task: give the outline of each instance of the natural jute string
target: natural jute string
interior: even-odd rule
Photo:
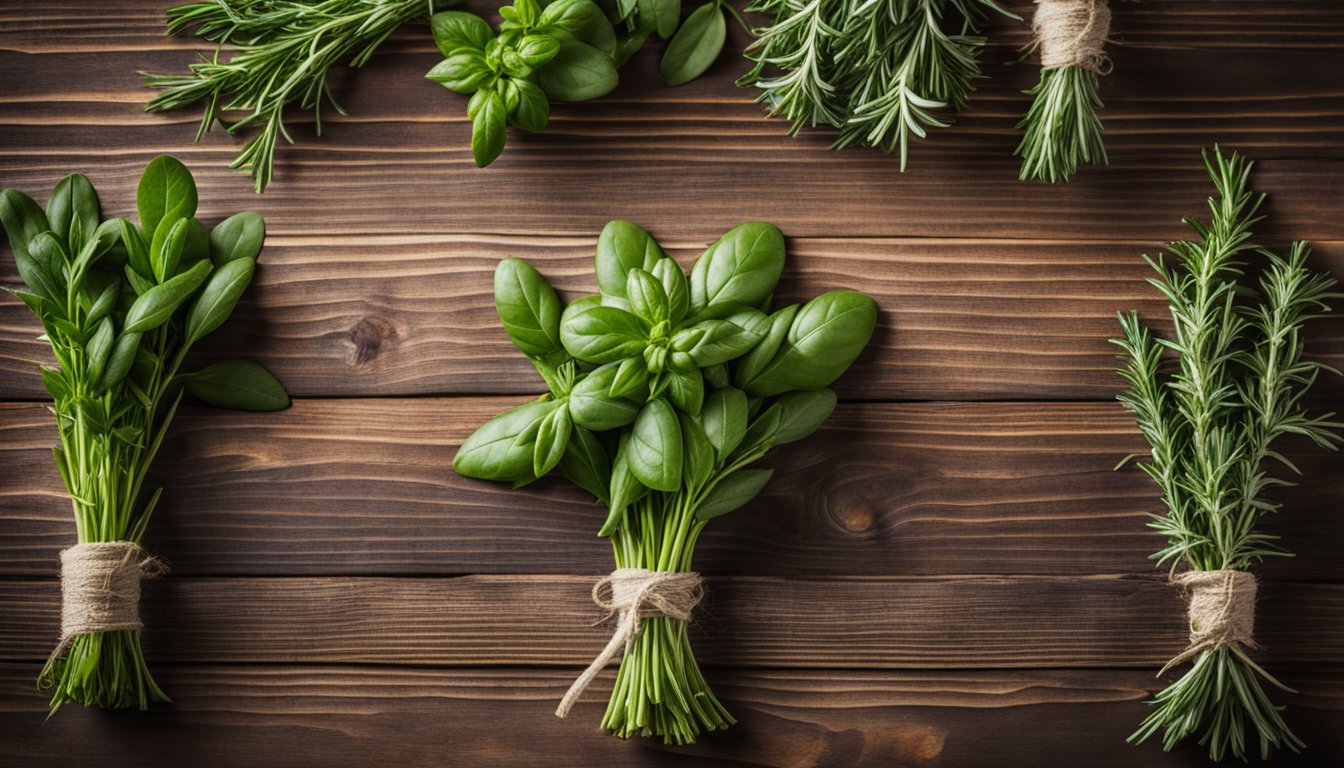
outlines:
[[[1172,583],[1181,588],[1188,602],[1188,614],[1190,629],[1189,644],[1183,652],[1174,658],[1160,671],[1159,675],[1205,651],[1225,646],[1258,647],[1253,640],[1255,606],[1257,583],[1254,575],[1246,571],[1228,570],[1188,571],[1172,579]]]
[[[124,541],[81,543],[61,551],[62,622],[60,642],[50,658],[57,659],[77,635],[92,633],[143,628],[139,614],[140,580],[155,578],[167,572],[167,566],[135,543]]]
[[[608,612],[604,620],[618,615],[617,625],[611,639],[595,659],[573,683],[558,706],[555,714],[563,719],[596,676],[623,649],[627,653],[640,632],[642,618],[666,617],[687,621],[703,596],[702,580],[698,573],[654,571],[637,568],[620,568],[595,584],[592,591],[593,602]]]
[[[1097,74],[1104,74],[1110,70],[1110,63],[1104,52],[1104,46],[1110,28],[1111,16],[1106,0],[1037,0],[1032,24],[1036,43],[1040,49],[1042,68],[1078,66]]]

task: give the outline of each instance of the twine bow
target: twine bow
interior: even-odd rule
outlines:
[[[1257,582],[1253,574],[1246,571],[1230,570],[1188,571],[1172,579],[1172,583],[1180,587],[1188,602],[1188,614],[1190,630],[1188,647],[1165,665],[1159,675],[1205,651],[1225,646],[1259,647],[1254,641],[1254,616]]]
[[[702,580],[698,573],[655,571],[638,568],[622,568],[616,570],[596,583],[592,591],[593,602],[608,612],[603,620],[618,616],[617,624],[611,639],[595,659],[572,684],[556,710],[557,717],[564,718],[599,672],[623,649],[628,653],[631,645],[638,636],[643,618],[664,617],[687,621],[703,596]]]
[[[80,543],[61,552],[62,617],[60,641],[46,664],[49,669],[77,635],[111,631],[139,629],[143,627],[139,614],[140,581],[159,577],[167,572],[167,566],[135,543],[127,541]]]
[[[1110,62],[1103,49],[1110,29],[1111,15],[1106,0],[1037,0],[1032,23],[1036,43],[1040,48],[1042,68],[1078,66],[1097,74],[1106,74],[1110,69]]]

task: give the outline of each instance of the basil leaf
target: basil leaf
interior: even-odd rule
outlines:
[[[667,296],[661,284],[651,273],[639,268],[629,270],[627,276],[626,297],[630,307],[630,311],[647,321],[652,326],[669,319],[670,308]]]
[[[666,400],[659,398],[646,403],[634,422],[627,451],[630,471],[644,485],[652,489],[671,492],[677,490],[682,474],[683,448],[679,422],[672,407]]]
[[[71,253],[81,250],[88,239],[93,237],[99,226],[101,210],[97,193],[87,178],[80,174],[72,174],[59,182],[53,190],[47,204],[46,218],[51,230]]]
[[[599,237],[596,249],[595,274],[599,289],[604,295],[625,298],[629,270],[637,268],[650,271],[658,261],[667,257],[659,245],[645,230],[627,221],[616,220],[608,223],[603,229]]]
[[[701,412],[700,418],[708,439],[720,457],[726,457],[739,445],[746,433],[748,420],[748,406],[746,394],[740,389],[728,387],[716,390],[707,398]]]
[[[697,417],[701,412],[704,399],[704,380],[698,369],[688,372],[669,372],[668,378],[667,394],[672,403],[682,412]]]
[[[226,263],[211,274],[203,289],[192,305],[188,313],[185,332],[185,345],[190,346],[218,328],[232,313],[238,300],[249,285],[254,274],[255,262],[250,259],[236,259]]]
[[[685,275],[675,260],[665,257],[658,260],[651,271],[653,275],[660,283],[667,297],[668,309],[668,319],[674,324],[680,322],[686,314],[689,304],[689,291],[688,282]]]
[[[602,431],[619,428],[633,422],[640,409],[641,403],[619,396],[610,395],[610,391],[620,367],[619,363],[611,363],[598,368],[576,384],[569,393],[569,409],[575,423],[593,430]]]
[[[504,104],[499,94],[493,91],[479,91],[478,95],[485,94],[482,102],[472,121],[473,125],[471,141],[474,159],[478,167],[486,167],[498,157],[504,148],[506,135],[507,115]]]
[[[634,396],[636,392],[642,389],[647,385],[649,377],[649,371],[642,356],[632,356],[621,361],[609,390],[609,396],[614,397]]]
[[[290,397],[278,380],[261,365],[247,360],[227,360],[212,364],[188,376],[186,388],[193,396],[205,403],[217,407],[248,411],[280,411],[290,406]]]
[[[769,480],[773,474],[774,469],[742,469],[721,479],[695,512],[697,520],[706,521],[739,509],[757,496]]]
[[[642,23],[650,23],[660,38],[666,39],[671,36],[676,29],[680,19],[681,9],[680,0],[638,0],[637,4]]]
[[[761,341],[747,353],[736,361],[735,366],[736,371],[735,382],[738,387],[743,387],[760,373],[771,360],[787,338],[789,330],[801,306],[795,304],[781,309],[769,316],[770,326]]]
[[[721,320],[706,320],[694,326],[691,330],[704,332],[698,341],[686,351],[699,366],[706,367],[727,362],[745,354],[764,338],[770,324],[765,315],[755,310],[744,310]]]
[[[453,469],[461,475],[482,479],[511,482],[532,477],[534,451],[533,444],[518,437],[539,431],[540,423],[559,405],[555,400],[534,400],[498,415],[479,428],[463,443],[453,461]]]
[[[708,440],[701,424],[691,415],[683,414],[680,418],[680,424],[683,437],[683,479],[689,496],[695,493],[707,483],[715,467],[715,449]]]
[[[104,284],[88,307],[86,323],[96,323],[111,313],[115,308],[120,297],[122,282],[116,275],[98,270],[89,273],[88,281],[96,280],[95,275],[101,275]]]
[[[6,188],[0,195],[0,223],[6,232],[20,276],[29,289],[42,298],[61,303],[58,296],[47,290],[55,284],[45,263],[37,264],[29,251],[30,242],[38,235],[51,229],[45,213],[39,205],[23,192]]]
[[[518,258],[506,258],[499,263],[494,276],[494,297],[496,310],[507,333],[514,344],[526,355],[537,357],[549,355],[562,349],[560,334],[561,302],[553,288],[530,264]]]
[[[550,99],[557,101],[579,102],[598,98],[607,94],[615,88],[619,80],[616,68],[609,55],[590,45],[576,41],[568,41],[563,44],[554,58],[536,70],[535,81]]]
[[[632,434],[628,432],[621,436],[618,448],[611,472],[611,485],[608,517],[599,532],[599,536],[606,537],[611,535],[623,521],[628,506],[643,497],[650,490],[639,481],[631,469],[629,457],[631,450]]]
[[[735,451],[730,454],[726,464],[730,464],[749,457],[753,460],[765,454],[775,445],[775,439],[782,418],[781,407],[775,403],[750,422],[740,444]]]
[[[544,92],[535,84],[526,80],[511,80],[518,94],[518,101],[517,108],[511,112],[513,124],[522,129],[532,132],[541,132],[547,127],[549,116],[549,102]]]
[[[28,241],[24,257],[20,260],[16,250],[16,263],[25,285],[35,294],[51,301],[58,306],[65,307],[66,297],[65,284],[63,278],[65,265],[67,258],[56,236],[49,232],[41,232]]]
[[[495,36],[489,24],[482,18],[473,13],[457,11],[446,11],[431,15],[430,20],[431,33],[440,52],[446,57],[451,56],[459,49],[464,47],[482,52],[487,44]]]
[[[155,329],[167,321],[177,309],[202,284],[213,268],[210,262],[201,262],[192,268],[150,289],[138,297],[127,312],[124,331],[136,333]]]
[[[558,466],[561,473],[574,484],[590,493],[600,501],[606,504],[610,498],[611,467],[606,449],[599,438],[591,431],[576,423],[573,427],[570,437]]]
[[[749,393],[758,396],[775,395],[794,390],[816,389],[827,386],[844,373],[862,351],[872,335],[876,320],[876,305],[870,297],[853,291],[833,291],[814,298],[799,310],[790,327],[787,340],[767,364],[742,387]]]
[[[161,221],[173,217],[190,218],[195,215],[198,199],[194,180],[186,167],[178,159],[168,156],[159,156],[150,162],[141,177],[137,193],[137,207],[142,229],[148,236],[153,237]]]
[[[425,76],[429,80],[436,82],[451,91],[461,94],[474,93],[488,80],[494,77],[494,73],[490,70],[480,52],[469,49],[460,49],[435,65]]]
[[[44,387],[57,403],[67,400],[72,394],[69,386],[58,369],[40,366],[40,374]]]
[[[257,260],[265,238],[265,222],[261,215],[252,211],[244,211],[231,216],[218,224],[209,232],[209,244],[210,258],[217,267],[233,260],[242,259]]]
[[[572,422],[568,409],[562,404],[551,412],[549,416],[541,422],[536,438],[533,456],[533,476],[539,478],[544,476],[559,464],[570,438]]]
[[[653,31],[652,29],[636,29],[624,37],[620,38],[611,54],[613,61],[617,67],[624,66],[632,56],[642,48]]]
[[[176,274],[185,244],[189,226],[189,220],[171,215],[162,220],[159,227],[155,230],[149,252],[151,266],[157,282],[162,283]]]
[[[505,73],[514,79],[528,78],[532,73],[533,68],[514,47],[505,47],[500,48],[500,61]]]
[[[111,318],[104,318],[98,324],[94,333],[87,343],[85,350],[86,356],[86,369],[88,381],[95,382],[99,381],[112,350],[115,332]]]
[[[718,57],[723,47],[726,36],[726,21],[717,1],[703,4],[688,16],[666,48],[660,63],[660,69],[665,85],[672,86],[688,83],[703,74]]]
[[[750,222],[735,227],[718,240],[697,260],[690,277],[690,311],[697,316],[719,316],[745,308],[760,307],[772,294],[783,268],[785,245],[782,233],[773,225],[761,222]]]
[[[147,278],[153,275],[153,269],[149,257],[149,246],[145,241],[141,232],[133,223],[126,219],[119,219],[121,241],[127,252],[127,268],[143,278]]]
[[[535,67],[545,64],[555,57],[559,52],[561,44],[557,38],[544,34],[531,34],[523,37],[516,46],[517,53],[528,66]]]
[[[800,440],[814,433],[833,412],[837,403],[837,398],[834,392],[827,388],[814,390],[793,392],[781,396],[777,402],[781,409],[780,423],[775,436],[775,445],[782,445]]]
[[[541,14],[538,27],[545,30],[560,30],[580,41],[591,45],[603,51],[610,52],[616,47],[616,36],[615,31],[600,7],[591,0],[557,0],[547,5]]]
[[[99,391],[104,391],[122,381],[130,370],[136,357],[142,334],[131,332],[123,332],[116,339],[98,384]]]
[[[613,362],[641,353],[647,343],[647,328],[642,320],[633,314],[616,308],[599,306],[583,312],[561,326],[560,333],[564,347],[574,358],[597,364]]]

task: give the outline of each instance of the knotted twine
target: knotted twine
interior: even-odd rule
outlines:
[[[652,571],[640,568],[620,568],[597,582],[592,589],[592,601],[608,612],[602,621],[618,616],[616,628],[607,645],[573,683],[561,701],[555,713],[559,718],[565,718],[574,704],[603,668],[623,649],[628,654],[633,643],[640,633],[642,618],[665,617],[687,621],[703,596],[702,578],[695,572]]]
[[[1253,574],[1246,571],[1230,570],[1188,571],[1172,579],[1172,583],[1181,589],[1188,603],[1189,641],[1187,648],[1164,666],[1159,675],[1205,651],[1227,646],[1254,648],[1260,647],[1253,640],[1257,581]]]
[[[1110,62],[1103,49],[1110,27],[1111,15],[1106,0],[1037,0],[1032,23],[1036,43],[1040,49],[1042,68],[1079,66],[1100,76],[1110,71]]]
[[[76,636],[98,632],[139,629],[143,627],[139,614],[140,581],[159,577],[168,571],[166,565],[132,541],[81,543],[61,551],[62,620],[60,640],[49,661],[49,665],[63,653]]]

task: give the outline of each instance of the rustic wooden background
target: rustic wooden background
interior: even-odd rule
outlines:
[[[996,21],[980,88],[955,126],[914,147],[909,173],[877,151],[829,152],[825,134],[790,140],[733,81],[745,65],[726,55],[704,80],[673,90],[659,86],[653,51],[630,63],[617,92],[596,103],[558,107],[544,136],[513,135],[502,160],[483,172],[471,164],[463,101],[421,77],[438,58],[423,29],[405,29],[339,90],[350,113],[314,140],[307,116],[294,116],[299,146],[282,148],[274,187],[262,198],[226,167],[238,144],[218,132],[191,144],[197,114],[145,115],[138,71],[180,71],[201,47],[162,35],[163,0],[110,3],[25,0],[0,9],[0,183],[44,196],[63,174],[82,170],[98,185],[108,214],[129,213],[138,172],[155,154],[176,153],[196,172],[206,222],[249,207],[264,212],[270,234],[253,290],[201,357],[243,348],[277,373],[296,397],[291,411],[259,416],[185,407],[157,475],[168,488],[147,543],[173,563],[173,576],[146,588],[146,647],[156,674],[177,703],[144,714],[65,710],[49,722],[33,679],[58,634],[57,550],[73,541],[72,517],[49,453],[55,434],[34,367],[48,358],[36,324],[15,300],[0,303],[0,765],[43,766],[96,757],[100,765],[643,765],[874,766],[1205,765],[1204,751],[1124,744],[1159,684],[1154,671],[1183,645],[1183,605],[1147,558],[1160,542],[1143,524],[1160,502],[1144,475],[1110,469],[1143,441],[1113,399],[1115,311],[1136,307],[1156,320],[1162,308],[1139,256],[1184,233],[1179,217],[1201,212],[1208,189],[1198,150],[1216,141],[1256,158],[1255,187],[1270,194],[1262,241],[1314,240],[1316,265],[1344,276],[1344,47],[1344,6],[1329,2],[1116,3],[1112,74],[1102,84],[1111,168],[1086,169],[1067,185],[1020,184],[1012,153],[1035,67],[1015,64],[1027,26]],[[883,311],[872,348],[839,386],[844,402],[823,434],[778,452],[776,480],[761,500],[711,526],[697,556],[712,592],[694,639],[711,681],[742,723],[688,750],[610,739],[596,728],[611,672],[565,722],[552,717],[555,700],[605,641],[587,590],[610,566],[609,547],[593,535],[604,513],[558,481],[515,492],[453,475],[454,447],[486,416],[539,390],[540,383],[497,326],[490,295],[492,265],[504,255],[526,256],[570,295],[591,288],[590,258],[599,227],[618,216],[642,223],[686,262],[731,225],[754,218],[776,222],[791,239],[783,299],[849,286],[872,293]],[[1283,698],[1311,753],[1278,764],[1338,764],[1344,757],[1344,460],[1297,448],[1308,475],[1272,526],[1300,556],[1268,565],[1259,622],[1266,664],[1301,692]],[[1344,364],[1344,320],[1317,325],[1310,345],[1334,365]],[[1332,378],[1316,402],[1339,405],[1344,385]],[[6,254],[0,285],[18,282]]]

